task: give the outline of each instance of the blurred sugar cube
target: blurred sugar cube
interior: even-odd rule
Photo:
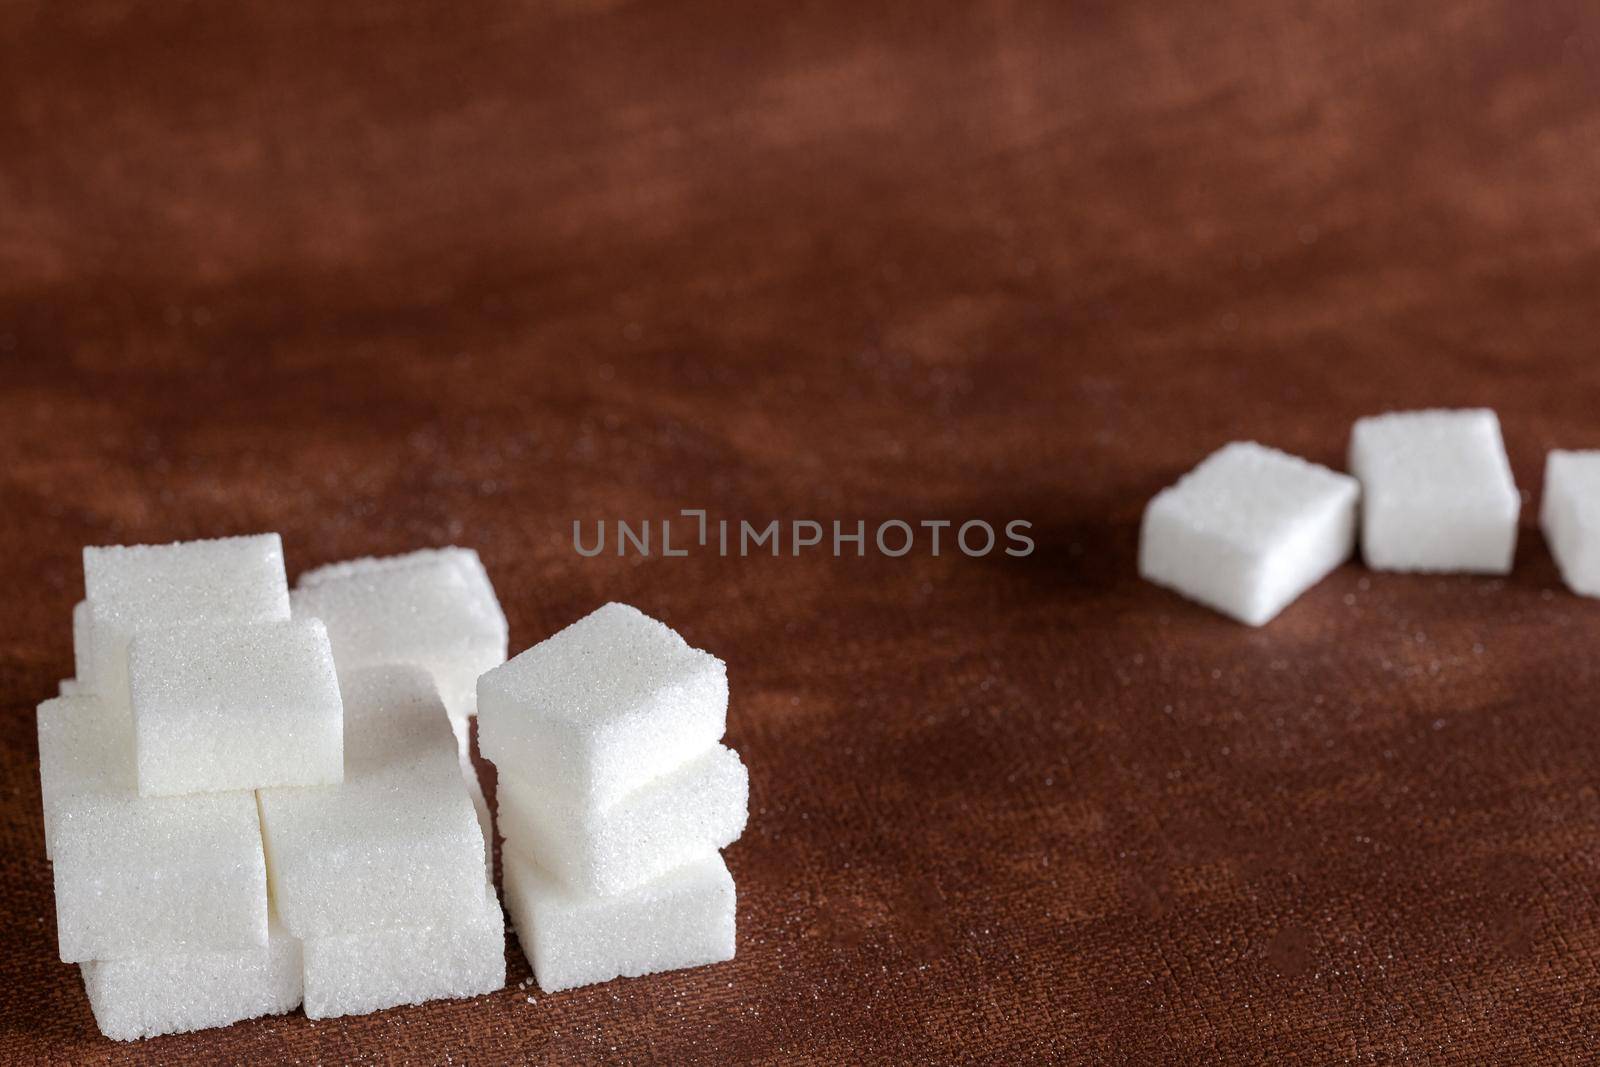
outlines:
[[[1547,459],[1541,516],[1541,526],[1564,581],[1572,591],[1587,596],[1600,597],[1600,451],[1552,451]]]
[[[73,624],[74,680],[90,680],[94,675],[93,614],[88,601],[84,600],[75,605],[72,615]]]
[[[1353,478],[1256,443],[1233,443],[1217,451],[1172,486],[1153,497],[1143,515],[1138,563],[1141,576],[1242,622],[1259,627],[1353,554],[1359,489]]]
[[[1362,553],[1368,566],[1380,570],[1504,574],[1510,572],[1516,545],[1520,500],[1506,453],[1497,416],[1488,409],[1401,412],[1361,419],[1354,424],[1350,444],[1350,469],[1362,485]]]

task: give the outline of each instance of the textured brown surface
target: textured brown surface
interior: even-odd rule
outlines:
[[[1265,630],[1246,630],[1135,580],[1136,521],[1146,497],[1225,439],[1248,436],[1337,464],[1351,418],[1395,405],[1494,403],[1531,505],[1547,447],[1600,447],[1600,16],[1586,3],[821,4],[548,2],[517,6],[236,5],[6,3],[0,10],[0,961],[0,1056],[15,1062],[634,1061],[1593,1062],[1600,1039],[1599,605],[1564,593],[1527,509],[1516,573],[1505,581],[1338,572]],[[729,737],[753,769],[752,827],[728,855],[742,897],[735,963],[546,997],[514,988],[529,972],[513,944],[509,989],[490,997],[314,1025],[298,1015],[128,1047],[98,1038],[75,970],[55,961],[49,868],[42,855],[32,709],[70,669],[69,609],[81,591],[80,545],[281,530],[293,571],[347,556],[457,541],[482,551],[521,648],[610,597],[637,603],[727,659],[734,688]],[[728,518],[1031,519],[1039,545],[1032,558],[779,559],[580,559],[570,547],[571,520],[662,518],[696,505]]]

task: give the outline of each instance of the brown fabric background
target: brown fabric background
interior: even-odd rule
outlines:
[[[1566,594],[1533,525],[1545,450],[1600,445],[1600,17],[1591,3],[745,3],[542,2],[514,5],[5,3],[0,14],[0,1056],[11,1062],[638,1062],[1584,1063],[1600,1045],[1599,604]],[[281,530],[293,572],[334,559],[458,541],[482,551],[521,649],[609,598],[634,602],[728,660],[733,689],[729,737],[753,770],[751,829],[727,856],[740,890],[739,957],[728,965],[542,996],[513,943],[509,989],[490,997],[314,1024],[297,1015],[128,1047],[98,1037],[75,969],[56,961],[50,869],[43,858],[32,709],[70,669],[69,608],[81,594],[80,545]],[[1504,580],[1338,572],[1265,630],[1247,630],[1136,580],[1137,519],[1148,496],[1225,440],[1251,437],[1338,465],[1352,418],[1392,406],[1495,404],[1527,502],[1516,573]],[[1039,550],[1028,560],[933,558],[580,559],[570,546],[572,520],[665,518],[696,505],[728,519],[1031,519]]]

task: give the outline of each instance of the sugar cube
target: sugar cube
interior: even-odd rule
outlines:
[[[1520,503],[1496,415],[1488,409],[1392,413],[1357,421],[1350,442],[1350,466],[1363,488],[1362,547],[1367,566],[1382,570],[1504,574],[1510,571],[1515,550]]]
[[[74,607],[72,616],[73,624],[74,678],[87,680],[92,679],[94,670],[93,635],[93,621],[91,607],[86,600],[77,603]]]
[[[717,853],[618,896],[593,896],[566,889],[520,855],[508,850],[503,856],[505,895],[518,937],[541,988],[548,993],[625,976],[630,977],[733,959],[735,951],[735,886],[722,859]]]
[[[113,960],[83,962],[81,969],[91,1008],[102,1034],[121,1041],[223,1026],[245,1019],[287,1013],[302,1003],[302,958],[300,942],[289,936],[275,919],[269,922],[267,946],[248,949],[171,952]]]
[[[139,792],[145,796],[297,785],[333,784],[342,780],[342,704],[325,627],[314,619],[255,623],[215,624],[145,632],[134,637],[128,645],[128,668]]]
[[[492,883],[494,875],[493,854],[493,823],[488,804],[469,751],[461,751],[458,755],[462,774],[483,841],[486,880]]]
[[[340,670],[398,662],[416,663],[431,672],[452,719],[462,720],[476,712],[476,678],[506,660],[508,625],[477,552],[453,547],[378,559],[370,558],[329,565],[302,574],[290,597],[295,617],[318,617],[326,623]]]
[[[595,810],[571,804],[560,794],[507,773],[498,779],[500,825],[507,846],[536,859],[542,868],[569,887],[585,893],[612,894],[622,893],[682,865],[705,858],[740,837],[748,814],[748,775],[736,752],[717,744],[708,753],[650,782],[607,808]]]
[[[454,546],[430,548],[384,557],[364,557],[327,564],[302,573],[297,581],[297,586],[304,588],[382,573],[442,564],[457,568],[468,581],[488,586],[488,578],[477,552],[472,549]]]
[[[1232,443],[1214,453],[1174,485],[1157,494],[1143,512],[1139,560],[1140,576],[1250,625],[1263,625],[1350,556],[1353,551],[1359,488],[1354,479],[1277,450],[1252,443]]]
[[[483,892],[485,865],[482,834],[463,782],[456,743],[430,677],[417,666],[397,665],[348,672],[340,680],[344,701],[345,780],[338,786],[263,789],[258,793],[274,901],[289,931],[302,939],[352,934],[386,927],[435,925],[480,905]]]
[[[372,1012],[399,1005],[419,1004],[432,999],[473,997],[505,986],[505,943],[504,916],[492,886],[480,885],[479,901],[471,910],[427,927],[402,927],[307,939],[305,943],[305,1014],[312,1019]]]
[[[1547,460],[1541,522],[1544,533],[1565,582],[1572,591],[1587,596],[1600,596],[1600,451],[1552,451]]]
[[[54,826],[63,800],[88,794],[131,795],[134,791],[131,724],[126,717],[110,713],[98,699],[86,696],[63,696],[38,704],[36,716],[46,857],[53,857]]]
[[[126,654],[128,640],[136,633],[204,622],[241,622],[289,619],[288,593],[280,538],[276,533],[159,545],[88,547],[83,550],[85,581],[93,633],[90,643],[94,664],[89,675],[79,674],[92,690],[115,706],[125,706],[127,697]]]
[[[672,629],[627,605],[611,602],[479,679],[479,747],[504,772],[544,784],[587,806],[606,806],[658,775],[678,767],[719,740],[725,729],[728,689],[724,664],[711,654],[692,648]]]
[[[59,949],[63,962],[113,959],[162,953],[264,946],[267,942],[267,882],[255,799],[249,792],[207,793],[176,797],[139,797],[130,789],[123,793],[87,792],[65,797],[56,802],[53,821],[54,879]]]
[[[58,682],[58,696],[69,697],[81,695],[86,693],[79,684],[75,677],[74,678],[62,679]]]

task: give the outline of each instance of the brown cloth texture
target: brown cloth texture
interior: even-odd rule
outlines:
[[[0,1061],[20,1063],[1592,1063],[1600,1053],[1600,604],[1566,592],[1536,526],[1546,450],[1600,446],[1600,11],[1592,2],[732,3],[288,3],[4,3],[0,24]],[[82,594],[80,546],[281,530],[291,573],[341,558],[457,542],[481,551],[521,650],[609,599],[637,604],[729,663],[729,737],[752,770],[751,825],[726,857],[739,889],[738,957],[732,963],[543,996],[508,939],[509,987],[495,995],[315,1023],[298,1014],[124,1046],[98,1036],[76,969],[56,960],[51,871],[43,855],[33,710],[72,669],[69,612]],[[1525,501],[1515,573],[1502,579],[1338,571],[1262,630],[1243,627],[1137,580],[1137,524],[1147,498],[1227,440],[1254,439],[1340,467],[1352,419],[1389,408],[1494,405]],[[579,555],[572,523],[677,519],[704,508],[712,521],[866,523],[869,544],[772,555]],[[923,536],[903,558],[879,553],[870,532],[893,521],[1031,521],[1033,555],[973,557]]]

